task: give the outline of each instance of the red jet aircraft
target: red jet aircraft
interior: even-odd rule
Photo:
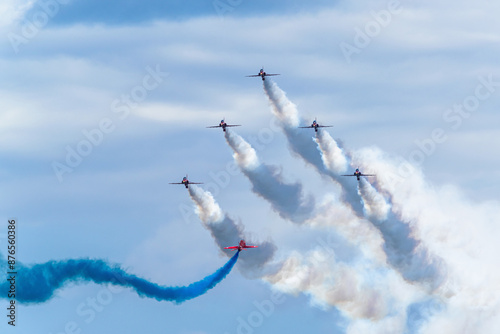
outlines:
[[[319,125],[316,120],[316,118],[310,126],[306,126],[300,127],[298,128],[314,128],[316,133],[317,131],[318,133],[318,128],[330,127],[334,127],[332,126],[327,126]]]
[[[168,183],[171,184],[181,184],[185,185],[186,189],[187,189],[189,184],[202,184],[204,183],[190,182],[188,179],[187,175],[184,177],[183,177],[182,181],[179,183]]]
[[[239,251],[240,251],[247,248],[256,248],[259,246],[252,246],[246,245],[245,241],[243,240],[241,240],[238,246],[225,247],[224,249],[229,249],[233,250],[233,251],[237,249]]]
[[[263,69],[262,67],[257,75],[248,75],[245,77],[261,77],[264,82],[266,76],[276,76],[281,74],[267,74]]]
[[[359,171],[359,168],[357,168],[355,172],[353,174],[341,175],[344,176],[356,176],[358,181],[360,180],[360,176],[377,176],[373,174],[364,174]]]
[[[226,131],[226,127],[233,127],[242,126],[240,125],[230,125],[226,123],[224,119],[222,119],[219,124],[220,125],[213,126],[209,126],[206,128],[217,128],[222,127],[222,128],[224,132]]]

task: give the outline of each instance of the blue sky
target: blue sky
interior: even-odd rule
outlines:
[[[229,1],[167,1],[169,2],[152,0],[139,3],[132,1],[110,1],[103,3],[96,1],[79,2],[75,1],[69,3],[64,7],[65,15],[53,18],[52,24],[61,25],[73,24],[77,22],[89,24],[98,23],[124,25],[164,19],[178,21],[192,18],[224,14],[229,14],[238,17],[281,14],[317,11],[332,5],[329,1],[317,1],[312,4],[295,1],[291,2],[282,0],[270,3],[266,1],[247,1],[243,0]],[[35,7],[28,15],[36,11]]]
[[[498,312],[499,298],[496,292],[499,274],[491,255],[497,253],[498,189],[500,182],[498,144],[500,69],[498,65],[498,5],[490,2],[419,2],[363,1],[354,3],[318,1],[313,4],[296,1],[225,1],[228,11],[220,13],[211,1],[106,1],[53,1],[7,1],[0,8],[0,58],[2,110],[0,114],[0,172],[3,182],[0,204],[3,214],[0,238],[10,217],[18,219],[18,258],[28,264],[72,258],[101,258],[121,265],[129,272],[164,285],[186,285],[211,273],[228,261],[196,214],[193,202],[184,188],[170,185],[189,173],[190,180],[204,182],[223,212],[245,227],[245,233],[258,242],[270,240],[277,248],[273,263],[289,269],[289,275],[248,278],[240,262],[227,278],[207,294],[180,305],[143,298],[128,290],[118,293],[90,323],[76,313],[78,306],[107,288],[93,284],[69,284],[47,303],[21,306],[16,330],[1,322],[2,332],[59,333],[72,321],[84,332],[238,333],[239,319],[249,319],[258,305],[280,291],[284,298],[253,332],[302,331],[321,333],[404,332],[413,333],[456,333],[465,320],[476,325],[471,331],[496,334],[500,322],[482,315],[481,311]],[[404,281],[404,271],[389,261],[380,226],[371,218],[354,217],[340,195],[340,189],[357,194],[355,179],[349,188],[320,173],[293,153],[284,133],[272,126],[276,116],[259,78],[244,78],[262,68],[281,75],[273,78],[307,124],[316,117],[320,123],[335,125],[327,131],[352,159],[352,166],[378,174],[372,185],[390,205],[390,210],[422,246],[413,253],[426,252],[447,270],[436,282]],[[233,129],[254,147],[261,162],[278,168],[285,183],[301,183],[305,195],[311,195],[318,207],[310,221],[299,224],[283,219],[266,200],[252,192],[252,183],[240,172],[232,173],[227,184],[218,179],[233,162],[233,154],[220,129],[205,129],[223,119],[244,126]],[[108,123],[108,132],[72,170],[58,178],[53,168],[54,162],[65,164],[68,150],[76,150],[90,132],[101,127]],[[397,171],[399,161],[416,161],[415,171],[398,187],[391,187],[385,176]],[[327,237],[334,240],[326,263],[314,260],[324,249],[320,240]],[[126,109],[125,96],[147,92]],[[304,138],[319,157],[312,129]],[[46,3],[59,6],[50,16],[44,9]],[[0,239],[0,254],[5,253],[4,239]],[[366,305],[373,306],[375,316],[368,313]],[[241,257],[256,256],[250,250]]]

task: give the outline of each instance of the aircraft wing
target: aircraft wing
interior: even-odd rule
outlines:
[[[344,175],[340,175],[343,176],[358,176],[354,174],[346,174]]]
[[[224,249],[234,249],[232,250],[237,249],[240,247],[236,246],[232,246],[230,247],[224,247]]]
[[[226,125],[226,127],[235,127],[240,126],[242,125]]]
[[[258,246],[249,246],[247,245],[243,248],[258,248]]]
[[[267,74],[266,72],[265,76],[276,76],[281,74]]]
[[[184,184],[182,183],[168,183],[171,184]]]
[[[190,182],[188,183],[191,184],[202,184],[204,183]]]
[[[334,126],[329,126],[319,125],[316,127],[324,128],[328,127],[332,127]]]
[[[301,126],[298,128],[312,128],[312,126]]]
[[[218,128],[222,126],[218,125],[216,126],[209,126],[205,128]]]
[[[361,174],[361,176],[375,176],[377,175],[371,174]]]
[[[262,75],[248,75],[245,77],[259,77]]]

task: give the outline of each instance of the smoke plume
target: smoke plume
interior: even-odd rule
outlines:
[[[225,247],[238,245],[240,240],[246,240],[247,244],[256,245],[259,247],[251,250],[251,254],[242,257],[238,263],[242,263],[238,267],[242,273],[251,278],[260,277],[265,269],[264,265],[268,263],[273,257],[277,247],[270,241],[258,242],[253,241],[251,237],[245,235],[243,226],[224,214],[220,207],[215,201],[211,193],[193,185],[189,186],[189,193],[191,198],[196,205],[196,211],[205,228],[209,230],[216,243],[223,254],[230,256],[231,252],[223,249]]]
[[[351,161],[331,136],[320,130],[313,142],[302,137],[297,128],[299,120],[298,111],[295,105],[289,101],[286,95],[274,82],[264,81],[264,90],[271,103],[273,113],[279,120],[292,151],[314,167],[320,174],[328,176],[341,186],[341,197],[343,204],[351,208],[358,217],[365,217],[381,232],[385,242],[384,249],[391,265],[398,269],[405,278],[412,281],[420,281],[424,284],[434,287],[438,286],[446,273],[442,262],[437,254],[432,254],[411,233],[408,221],[403,220],[390,212],[390,204],[386,203],[384,197],[373,187],[368,187],[367,182],[361,185],[359,190],[354,185],[350,177],[345,177],[340,174],[346,164]],[[363,157],[357,157],[359,161],[368,165]]]
[[[314,211],[314,200],[312,196],[304,196],[301,183],[289,184],[285,183],[281,174],[278,168],[260,163],[255,150],[240,136],[233,132],[225,131],[225,137],[227,142],[234,152],[234,159],[244,174],[251,181],[253,192],[260,196],[269,202],[274,210],[283,218],[297,223],[301,223],[305,220],[311,217]]]
[[[0,287],[1,291],[8,291],[11,284],[15,279],[16,289],[15,299],[22,303],[41,303],[50,300],[56,291],[69,283],[85,283],[90,282],[98,284],[109,284],[131,288],[137,292],[140,296],[153,298],[159,301],[169,301],[180,303],[201,296],[214,287],[228,275],[238,258],[239,251],[222,267],[212,274],[199,281],[183,287],[167,287],[156,284],[126,272],[117,265],[111,265],[102,260],[82,259],[74,259],[62,261],[51,261],[29,267],[21,265],[17,271],[17,276],[12,281],[12,276],[7,275]],[[8,294],[2,294],[5,298]]]

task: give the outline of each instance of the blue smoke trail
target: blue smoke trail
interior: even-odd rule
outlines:
[[[16,280],[16,300],[21,303],[39,303],[47,301],[53,297],[55,291],[70,282],[93,282],[97,284],[103,284],[107,283],[124,287],[131,287],[141,296],[153,298],[159,301],[169,301],[180,303],[201,296],[214,287],[226,277],[232,269],[238,258],[239,250],[225,265],[212,274],[199,281],[183,287],[164,287],[128,273],[116,265],[111,265],[102,260],[80,259],[76,260],[52,261],[27,267],[23,266],[18,268]],[[0,285],[0,291],[9,291],[10,282],[3,279]],[[1,294],[5,299],[7,294]]]

